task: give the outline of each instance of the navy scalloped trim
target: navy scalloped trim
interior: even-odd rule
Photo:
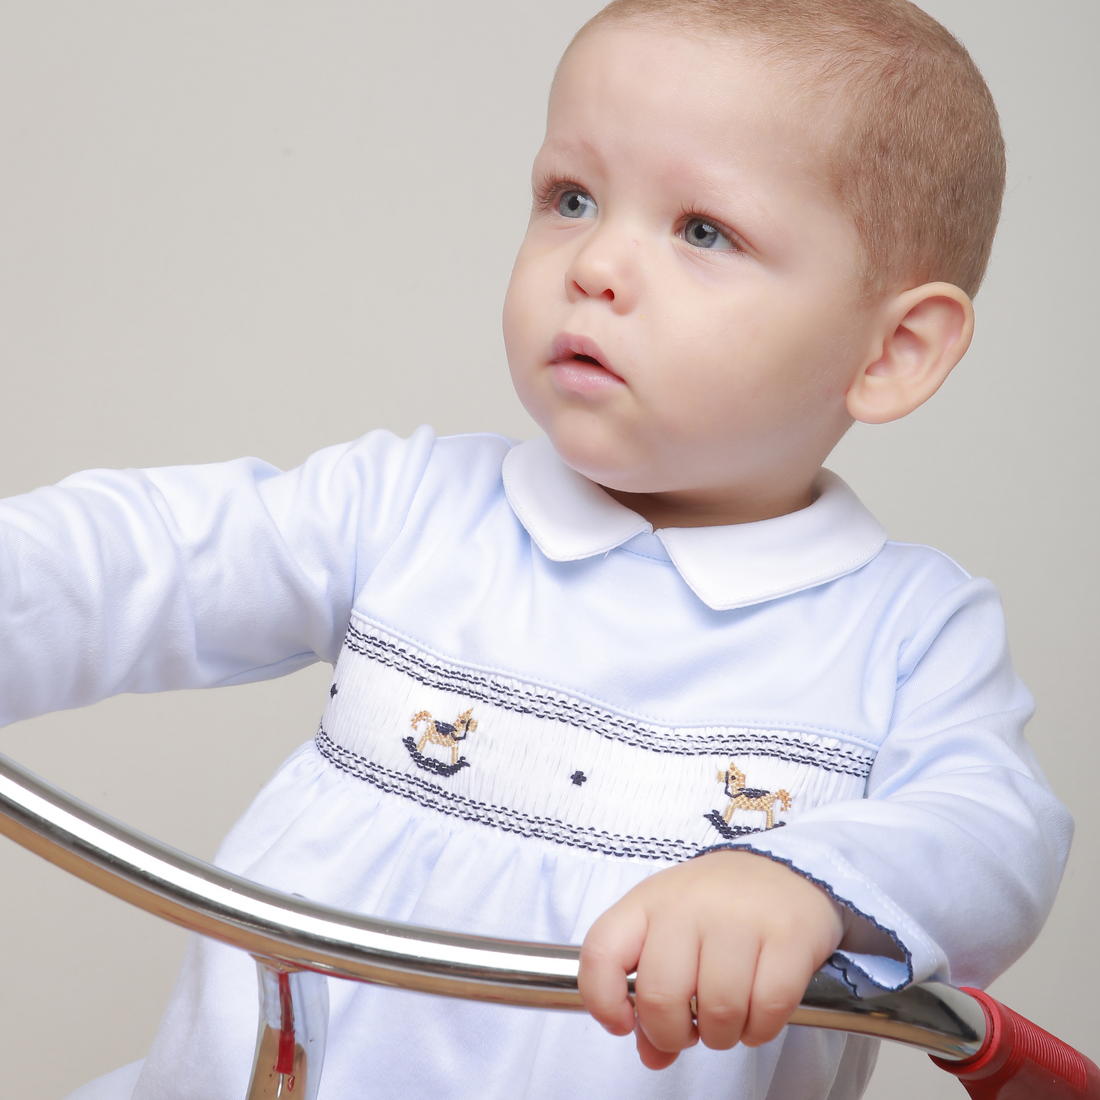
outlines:
[[[849,975],[849,971],[853,971],[878,989],[891,992],[900,987],[887,987],[872,978],[861,966],[837,950],[830,958],[829,963],[840,975],[841,979],[855,996],[860,996],[859,987]],[[909,980],[912,981],[912,968],[909,967]]]
[[[903,955],[907,973],[906,980],[896,986],[883,986],[850,960],[841,956],[844,965],[858,972],[872,984],[885,991],[895,991],[913,982],[914,976],[911,953],[895,932],[855,906],[852,902],[838,895],[828,883],[817,878],[795,865],[793,861],[756,848],[748,843],[722,843],[697,851],[693,858],[720,850],[737,850],[748,851],[783,865],[801,877],[819,887],[834,901],[843,906],[888,936]],[[845,982],[851,986],[851,981],[845,972]]]

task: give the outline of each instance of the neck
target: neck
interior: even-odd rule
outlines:
[[[604,487],[610,496],[648,521],[654,528],[723,526],[770,519],[797,511],[808,506],[813,500],[811,483],[807,483],[778,492],[747,492],[734,495],[705,493],[686,490],[654,493],[633,493]]]

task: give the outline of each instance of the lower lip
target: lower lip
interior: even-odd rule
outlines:
[[[576,360],[570,359],[555,361],[550,364],[555,385],[560,390],[583,394],[592,394],[605,391],[613,387],[625,385],[624,381],[616,374],[600,366]]]

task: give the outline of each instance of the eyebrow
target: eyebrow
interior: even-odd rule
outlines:
[[[574,157],[591,158],[598,162],[601,167],[606,163],[606,158],[596,144],[583,139],[566,139],[562,140],[545,141],[536,155],[536,161],[545,153],[567,157]]]
[[[736,205],[738,218],[733,220],[740,220],[747,217],[753,225],[753,237],[761,226],[766,233],[778,229],[778,223],[769,210],[758,201],[742,187],[720,180],[717,174],[703,170],[696,173],[693,182],[695,191],[701,206],[713,206],[715,215],[719,215],[732,204]]]

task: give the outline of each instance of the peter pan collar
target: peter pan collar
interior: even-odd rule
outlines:
[[[773,519],[727,526],[653,529],[644,518],[614,500],[606,491],[565,464],[544,436],[513,446],[503,461],[503,480],[507,498],[518,519],[547,558],[559,562],[575,561],[609,552],[641,534],[655,533],[687,585],[712,609],[725,610],[747,606],[815,587],[859,569],[880,551],[888,534],[840,477],[823,468],[813,482],[814,500],[808,507]]]

